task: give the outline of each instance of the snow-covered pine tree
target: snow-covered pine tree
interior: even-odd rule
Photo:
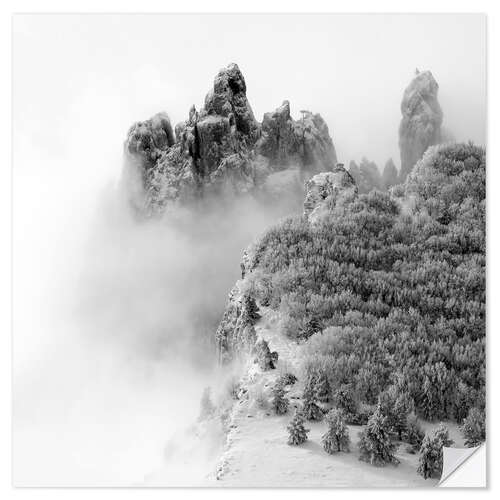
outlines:
[[[394,403],[392,414],[393,414],[393,423],[392,421],[393,430],[397,433],[399,441],[403,439],[403,434],[406,430],[407,425],[410,412],[413,408],[413,402],[410,398],[406,393],[400,393],[397,397]]]
[[[272,392],[272,406],[276,414],[281,415],[287,413],[289,404],[288,398],[286,398],[285,393],[284,387],[282,382],[279,378],[273,387]]]
[[[243,298],[243,308],[247,317],[253,326],[261,317],[259,310],[254,297],[247,293]]]
[[[413,412],[407,416],[407,419],[405,429],[403,435],[403,439],[408,442],[411,446],[411,452],[416,453],[420,448],[422,444],[423,439],[425,435],[419,423],[417,416]]]
[[[322,443],[323,447],[327,453],[331,454],[342,451],[349,452],[350,441],[348,428],[345,423],[344,416],[342,410],[337,409],[333,409],[327,414],[326,419],[328,426],[327,432],[322,437]]]
[[[203,391],[200,403],[200,409],[199,420],[203,420],[209,418],[213,415],[215,411],[215,407],[211,400],[211,394],[210,387],[206,387]]]
[[[255,344],[256,360],[258,364],[260,369],[264,371],[276,368],[274,363],[273,357],[268,344],[263,338]]]
[[[317,396],[318,401],[325,403],[329,402],[331,395],[331,390],[327,375],[323,370],[322,370],[317,373],[315,384],[316,398]]]
[[[434,432],[434,436],[442,445],[443,446],[449,447],[454,444],[454,442],[449,436],[449,431],[447,427],[442,423],[440,423],[437,428]]]
[[[355,416],[357,412],[357,404],[354,398],[352,388],[349,384],[344,384],[335,392],[334,397],[334,403],[336,407],[343,410],[348,420]]]
[[[429,479],[427,478],[438,476],[440,470],[438,466],[440,450],[438,442],[426,434],[421,444],[417,473],[424,477],[424,479]]]
[[[296,409],[295,413],[291,421],[287,427],[287,429],[289,432],[288,445],[299,445],[303,443],[307,440],[307,433],[310,431],[304,427],[304,419],[301,409]]]
[[[321,408],[317,405],[316,400],[316,376],[313,372],[309,372],[307,376],[303,394],[303,413],[305,418],[309,420],[321,420],[323,416]]]
[[[442,450],[444,446],[449,447],[455,442],[449,438],[449,432],[447,427],[441,423],[430,438],[429,434],[424,437],[420,451],[419,464],[416,471],[426,479],[430,477],[438,477],[442,474],[443,460],[443,454]]]
[[[466,447],[474,447],[484,442],[486,438],[485,415],[482,411],[474,407],[469,410],[467,417],[464,419],[463,424],[460,429],[465,439],[464,443]]]
[[[379,403],[375,411],[368,421],[366,428],[359,435],[360,439],[358,445],[360,452],[360,460],[366,461],[373,465],[382,466],[388,463],[398,464],[399,462],[394,455],[395,447],[390,438],[387,419],[383,414]]]

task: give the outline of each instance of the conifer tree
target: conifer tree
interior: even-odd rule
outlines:
[[[321,420],[323,415],[321,410],[316,401],[316,378],[315,374],[311,372],[306,379],[306,383],[304,388],[303,397],[303,413],[305,418],[309,420]]]
[[[255,344],[256,360],[258,364],[260,369],[264,371],[276,368],[274,363],[273,357],[268,344],[263,338]]]
[[[395,447],[390,438],[387,422],[387,418],[383,414],[379,403],[373,414],[368,421],[366,428],[360,434],[360,440],[358,444],[360,451],[360,460],[366,461],[373,465],[382,466],[388,463],[399,463],[394,455]]]
[[[256,323],[261,317],[258,306],[257,306],[255,298],[249,294],[246,294],[243,299],[243,308],[246,314],[249,321],[252,325]]]
[[[474,407],[469,410],[467,417],[464,419],[463,424],[460,429],[465,439],[464,443],[466,447],[475,447],[485,441],[486,437],[485,418],[485,413]]]
[[[407,420],[403,436],[406,441],[412,446],[412,452],[414,453],[419,450],[422,444],[423,439],[425,435],[419,423],[418,419],[416,415],[412,413],[407,416]]]
[[[446,426],[441,423],[431,436],[427,435],[424,437],[420,451],[419,464],[416,471],[426,479],[430,477],[438,477],[442,474],[443,460],[443,446],[450,447],[454,442],[449,437],[449,432]]]
[[[439,472],[439,466],[438,468],[440,450],[438,442],[428,435],[425,435],[420,450],[419,462],[418,464],[417,473],[424,477],[424,479],[429,479],[427,478],[438,476]]]
[[[304,427],[304,418],[300,409],[296,409],[295,413],[291,421],[287,427],[287,429],[289,432],[288,445],[299,445],[303,443],[307,440],[307,433],[310,431]]]
[[[322,441],[323,447],[327,453],[331,454],[343,451],[348,452],[349,450],[350,441],[348,429],[345,423],[344,416],[342,410],[337,409],[333,409],[327,414],[326,419],[328,426],[328,430],[322,437]]]
[[[276,413],[276,414],[281,415],[287,413],[289,404],[289,400],[286,398],[283,384],[279,378],[272,390],[272,406]]]
[[[403,434],[406,430],[408,422],[408,417],[412,408],[412,402],[406,393],[400,393],[397,397],[394,403],[393,410],[393,423],[392,421],[393,430],[397,433],[399,441],[403,439]]]
[[[318,373],[315,382],[315,386],[316,396],[319,401],[325,403],[329,402],[331,395],[331,390],[329,382],[325,372],[321,370]]]
[[[347,417],[356,415],[357,411],[357,406],[353,396],[352,389],[349,385],[342,385],[335,393],[334,398],[334,402],[336,407],[343,410]]]

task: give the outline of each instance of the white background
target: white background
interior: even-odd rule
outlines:
[[[1,45],[4,74],[2,81],[2,152],[4,156],[1,169],[1,199],[0,215],[2,223],[2,288],[1,309],[2,328],[1,371],[2,435],[0,451],[1,464],[0,469],[2,489],[7,496],[20,497],[35,495],[50,498],[58,497],[96,495],[117,496],[140,494],[151,494],[172,495],[171,491],[79,490],[11,490],[10,485],[10,369],[11,365],[10,310],[10,235],[11,177],[10,138],[11,134],[10,109],[10,81],[6,77],[10,72],[11,55],[10,48],[10,25],[12,12],[37,12],[41,10],[42,2],[4,2],[0,30],[2,41]],[[495,306],[498,302],[498,290],[495,281],[498,270],[495,257],[494,245],[498,242],[498,230],[495,226],[495,215],[498,211],[496,192],[500,183],[495,166],[498,162],[498,146],[492,138],[498,134],[498,98],[494,91],[499,87],[498,58],[500,19],[493,6],[495,2],[445,2],[435,0],[431,2],[406,3],[410,12],[443,12],[451,10],[457,12],[488,12],[489,72],[488,90],[488,131],[489,135],[488,148],[488,256],[494,256],[488,259],[488,305],[493,304],[489,309],[488,322],[488,348],[489,360],[494,360],[497,342],[495,338]],[[268,0],[264,2],[253,1],[251,6],[242,4],[240,9],[230,2],[210,2],[220,12],[250,12],[282,12],[286,4],[287,11],[373,12],[373,7],[371,2],[308,2],[306,6],[300,2],[272,2]],[[164,2],[112,2],[102,1],[71,2],[73,12],[135,12],[139,9],[143,12],[186,12],[188,7]],[[489,422],[495,422],[496,404],[492,397],[495,385],[496,370],[489,366]],[[70,12],[69,2],[43,2],[43,10],[50,12]],[[377,6],[380,12],[401,12],[401,2],[378,1]],[[495,470],[494,457],[495,444],[494,433],[490,431],[490,448],[491,452],[489,471]],[[205,12],[207,2],[190,1],[189,8],[192,12]],[[299,491],[273,491],[272,495],[292,497],[305,494]],[[219,490],[203,492],[203,495],[232,495],[236,492]],[[382,495],[386,497],[391,492],[360,492],[356,494],[368,494],[373,498]],[[314,491],[318,495],[340,495],[340,491]],[[237,495],[261,495],[265,492],[243,491]],[[197,494],[192,489],[174,493],[182,495]],[[405,495],[422,494],[406,490]],[[495,478],[490,476],[490,484],[495,485]],[[453,491],[454,495],[463,493]],[[403,492],[392,492],[399,495]]]

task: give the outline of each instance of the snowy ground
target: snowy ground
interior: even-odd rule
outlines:
[[[298,372],[297,350],[301,347],[278,334],[279,316],[268,309],[256,326],[257,334],[268,341],[271,349],[279,352],[278,369],[262,372],[250,360],[246,367],[242,382],[243,393],[230,410],[224,443],[219,431],[203,429],[204,446],[193,443],[191,450],[184,447],[183,456],[173,455],[175,466],[158,472],[145,479],[146,485],[172,485],[228,487],[431,487],[437,485],[437,480],[425,480],[416,473],[418,456],[406,453],[406,443],[401,443],[396,454],[400,462],[397,466],[376,467],[360,461],[357,449],[358,435],[363,426],[349,426],[351,441],[351,452],[329,455],[321,447],[321,437],[327,428],[325,422],[307,422],[306,427],[310,429],[307,442],[299,446],[291,446],[287,444],[288,433],[286,428],[293,412],[293,406],[299,405],[300,384],[290,387],[288,394],[291,404],[288,414],[279,417],[255,400],[270,398],[270,390],[275,380],[282,371]],[[455,423],[446,422],[456,446],[463,446],[463,441]],[[439,424],[422,422],[424,428],[427,432]]]

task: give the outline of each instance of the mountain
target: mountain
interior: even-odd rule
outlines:
[[[255,339],[254,323],[248,304],[270,309],[280,316],[277,327],[281,336],[308,347],[301,363],[325,374],[334,392],[343,386],[359,404],[374,404],[379,396],[392,387],[412,400],[418,414],[427,419],[453,419],[460,423],[474,405],[484,409],[485,399],[485,150],[471,144],[432,146],[417,164],[405,184],[389,192],[359,194],[352,177],[340,166],[333,172],[318,174],[309,181],[303,216],[290,218],[271,228],[245,252],[242,263],[242,278],[231,291],[225,312],[216,334],[221,361],[243,356]]]
[[[211,195],[219,197],[232,197],[248,193],[268,200],[303,192],[304,182],[316,173],[333,169],[337,161],[335,149],[327,125],[319,114],[303,111],[299,121],[291,117],[289,101],[285,101],[273,112],[265,113],[261,124],[256,119],[246,95],[246,82],[237,64],[231,64],[218,73],[201,109],[190,108],[188,120],[176,125],[174,132],[167,113],[160,113],[148,120],[136,123],[129,130],[124,147],[126,160],[123,174],[130,200],[139,212],[147,215],[163,213],[170,205],[189,203]]]
[[[402,118],[399,129],[399,143],[401,159],[400,181],[404,182],[410,171],[428,148],[441,142],[441,130],[443,115],[437,96],[439,87],[435,79],[430,71],[418,72],[405,90],[401,104]]]

